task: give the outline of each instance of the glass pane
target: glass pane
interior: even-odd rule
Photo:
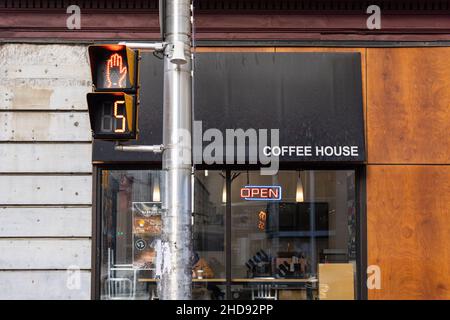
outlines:
[[[214,281],[200,280],[194,279],[192,287],[192,300],[221,300],[225,299],[225,295],[226,289],[225,283],[222,283]]]
[[[281,171],[275,176],[261,176],[258,171],[241,171],[231,172],[231,199],[227,199],[225,171],[196,171],[194,179],[193,226],[193,299],[224,299],[226,275],[225,228],[226,202],[231,201],[231,245],[230,249],[231,265],[231,299],[324,299],[355,298],[356,244],[355,177],[354,171]],[[101,229],[101,299],[158,299],[155,278],[160,245],[161,217],[161,171],[143,170],[112,171],[104,170],[102,174],[101,192],[102,202]]]
[[[226,204],[223,197],[226,175],[220,171],[212,171],[196,171],[195,176],[193,219],[194,219],[193,232],[194,263],[193,274],[193,279],[215,279],[215,281],[225,281],[225,258],[224,221]]]
[[[231,203],[232,207],[231,216],[231,271],[233,283],[233,298],[238,299],[260,298],[295,299],[325,299],[332,296],[336,298],[355,298],[356,247],[355,216],[355,178],[354,171],[328,171],[281,171],[275,176],[261,176],[259,171],[240,171],[232,172]],[[350,272],[351,276],[336,288],[332,280],[340,278],[341,273]],[[324,264],[336,264],[330,267]],[[338,296],[333,296],[336,291]]]
[[[163,177],[161,171],[141,170],[114,171],[103,170],[102,175],[101,193],[102,199],[101,272],[101,299],[158,299],[156,287],[157,281],[155,277],[158,258],[157,252],[160,245],[161,219],[161,185]],[[225,295],[224,283],[225,281],[224,222],[225,205],[222,201],[223,184],[226,176],[219,171],[198,171],[195,176],[195,182],[193,242],[194,253],[193,258],[193,298],[198,299],[223,299]]]
[[[101,193],[102,200],[101,241],[101,299],[156,299],[155,279],[157,252],[160,245],[161,219],[160,185],[162,177],[159,171],[142,171],[138,170],[126,171],[113,171],[103,170],[102,174]]]

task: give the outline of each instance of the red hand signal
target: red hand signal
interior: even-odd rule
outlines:
[[[123,61],[122,56],[116,53],[117,54],[113,54],[107,62],[106,77],[106,86],[109,88],[113,87],[112,86],[121,88],[124,87],[123,82],[125,79],[127,72],[127,67],[123,65]],[[110,79],[112,74],[114,74],[114,80]],[[118,71],[114,72],[113,71],[117,69],[117,70]],[[117,81],[113,81],[117,79]]]

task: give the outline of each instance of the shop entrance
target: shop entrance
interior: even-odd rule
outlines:
[[[197,170],[194,176],[193,225],[193,255],[192,259],[193,299],[277,299],[282,300],[353,299],[359,296],[360,260],[359,222],[360,216],[357,193],[357,170],[322,170],[281,170],[275,176],[262,176],[259,170]],[[100,255],[98,259],[99,299],[158,299],[156,287],[158,279],[158,253],[160,249],[162,183],[165,177],[160,170],[114,170],[100,169],[98,229],[100,236],[97,240]],[[266,197],[270,190],[278,197]],[[252,190],[253,197],[247,197],[248,190]]]

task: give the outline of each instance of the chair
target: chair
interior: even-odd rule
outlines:
[[[109,247],[108,252],[108,275],[106,282],[108,298],[112,300],[127,299],[134,299],[136,294],[136,287],[137,269],[130,265],[116,265],[115,266],[112,251]],[[118,277],[115,275],[119,272],[132,272],[131,278],[122,276],[123,277]]]
[[[153,289],[152,288],[150,300],[159,300],[159,297],[157,293],[157,290]]]
[[[252,300],[278,300],[278,291],[275,287],[274,289],[271,284],[258,284],[256,287],[256,292],[255,294],[255,289],[252,290]]]
[[[108,295],[108,299],[113,300],[126,300],[134,298],[134,292],[133,283],[131,279],[125,278],[109,278],[105,281],[107,281]]]

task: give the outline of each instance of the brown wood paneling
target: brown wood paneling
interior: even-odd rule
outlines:
[[[442,48],[367,48],[367,115],[368,157],[369,163],[417,163],[446,164],[450,163],[450,66],[450,47]]]
[[[369,290],[369,299],[450,299],[450,212],[449,208],[450,198],[450,166],[429,165],[425,166],[408,165],[404,166],[369,165],[367,173],[367,196],[368,246],[368,265],[378,265],[381,269],[381,290]]]

